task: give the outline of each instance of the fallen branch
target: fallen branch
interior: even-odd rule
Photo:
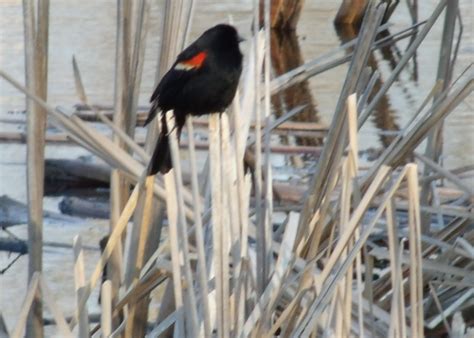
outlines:
[[[20,224],[26,224],[28,221],[28,209],[26,204],[20,202],[12,199],[6,195],[2,195],[0,198],[0,227],[8,227]],[[70,217],[66,216],[56,213],[45,211],[44,210],[43,215],[45,220],[48,219],[54,221],[68,222],[77,221]]]

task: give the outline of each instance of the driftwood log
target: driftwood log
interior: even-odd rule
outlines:
[[[51,196],[55,196],[67,194],[82,195],[98,195],[96,188],[108,188],[109,183],[110,166],[103,164],[86,162],[80,159],[76,160],[56,159],[47,159],[45,165],[45,195]]]
[[[6,251],[12,253],[26,254],[28,251],[27,243],[25,240],[17,238],[0,237],[0,251]],[[43,244],[44,247],[73,250],[73,248],[71,244],[56,242],[44,241]],[[94,246],[88,245],[83,245],[82,248],[84,250],[93,251],[97,251],[100,249]]]
[[[285,154],[310,154],[319,155],[322,149],[321,147],[309,146],[300,146],[272,145],[270,148],[272,153]],[[25,143],[26,138],[26,134],[22,132],[0,132],[0,142],[21,143]],[[49,143],[74,144],[68,137],[66,134],[59,133],[57,134],[46,134],[46,141]],[[312,129],[316,131],[307,130],[307,128],[301,129],[293,129],[295,130],[293,134],[307,136],[312,134],[318,137],[324,136],[327,130],[323,129]],[[209,146],[208,142],[196,142],[195,146],[197,150],[207,150]],[[144,144],[144,139],[138,135],[136,142],[140,145]],[[188,143],[184,141],[179,144],[180,148],[187,149]],[[302,123],[300,127],[307,127],[307,123]],[[295,122],[286,122],[294,124]]]
[[[63,192],[67,190],[81,190],[99,188],[105,188],[109,186],[110,174],[111,168],[105,164],[93,163],[78,159],[77,160],[57,159],[47,159],[45,165],[45,185],[47,194],[55,194]],[[59,203],[59,209],[63,214],[72,216],[109,219],[109,205],[107,201],[87,200],[89,199],[67,196]],[[13,200],[6,196],[0,197],[0,226],[8,226],[27,223],[27,208],[25,204]],[[279,201],[296,202],[300,201],[304,193],[304,188],[286,184],[287,183],[273,183],[274,191]],[[190,182],[189,173],[184,170],[183,175],[183,180],[186,184]],[[57,219],[60,214],[45,212],[45,217],[55,218]]]
[[[0,198],[0,227],[8,227],[20,224],[26,224],[28,221],[28,210],[27,205],[23,203],[15,200],[3,194]],[[69,222],[73,220],[69,217],[56,213],[44,211],[43,215],[45,220],[60,221],[64,221]]]
[[[12,238],[0,237],[0,251],[4,251],[12,253],[25,254],[28,252],[28,248],[27,243],[26,241],[14,238]]]
[[[85,163],[80,160],[47,160],[46,171],[46,175],[54,176],[54,180],[60,180],[64,182],[72,182],[77,186],[86,186],[90,188],[97,187],[107,186],[110,178],[110,168],[106,165],[90,163]],[[86,199],[67,197],[60,203],[60,209],[63,213],[71,215],[78,215],[101,218],[108,218],[109,209],[105,202],[88,201]],[[299,201],[304,193],[304,187],[274,182],[274,192],[278,194],[277,198],[282,201]],[[254,167],[254,160],[251,152],[246,151],[245,162],[253,171]],[[183,169],[183,182],[186,184],[190,182],[190,173]]]
[[[57,182],[59,183],[78,184],[84,187],[93,186],[107,186],[110,178],[110,167],[105,164],[92,163],[81,160],[53,159],[47,159],[45,162],[45,180],[47,184]]]
[[[107,219],[109,218],[110,208],[108,202],[103,202],[93,201],[76,197],[69,196],[64,198],[59,204],[59,208],[62,213],[73,216],[85,217]]]

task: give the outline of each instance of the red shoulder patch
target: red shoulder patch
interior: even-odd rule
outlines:
[[[198,68],[202,66],[203,63],[207,56],[207,53],[205,52],[200,52],[190,59],[185,61],[184,62],[189,65],[191,65]]]
[[[186,60],[182,61],[177,64],[176,63],[175,69],[180,70],[187,70],[196,69],[200,68],[207,57],[207,52],[200,52],[188,60]]]

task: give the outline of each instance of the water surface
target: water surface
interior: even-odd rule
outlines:
[[[113,99],[116,0],[56,0],[51,3],[49,66],[49,102],[53,105],[71,106],[78,102],[75,92],[71,62],[72,55],[76,55],[90,102],[110,105]],[[378,114],[364,126],[360,135],[360,149],[381,148],[388,141],[380,134],[384,129],[395,130],[403,127],[414,113],[435,82],[443,24],[442,18],[432,30],[417,53],[416,64],[412,62],[389,91]],[[332,24],[339,2],[327,0],[306,0],[296,35],[301,61],[308,61],[339,46],[341,41]],[[24,54],[21,0],[1,0],[0,5],[0,66],[16,79],[24,82]],[[447,168],[453,168],[474,163],[473,153],[474,131],[473,99],[471,95],[467,101],[461,104],[446,120],[444,132],[444,151],[443,160]],[[202,31],[219,22],[228,22],[230,17],[245,37],[250,35],[252,1],[203,0],[198,2],[193,24],[191,40],[197,37]],[[330,124],[347,69],[347,64],[312,78],[306,85],[309,97],[305,96],[303,103],[311,103],[309,119],[316,119],[325,124]],[[26,146],[18,144],[0,144],[0,193],[22,201],[26,201],[25,159]],[[59,292],[60,305],[66,313],[72,313],[73,307],[72,251],[45,250],[45,270],[50,277],[50,287]],[[10,271],[0,277],[0,307],[10,329],[20,308],[26,285],[27,257],[22,257]],[[150,30],[148,38],[140,100],[140,104],[146,105],[153,88],[159,40],[160,11],[163,1],[153,1]],[[455,79],[473,60],[472,29],[473,20],[472,5],[470,0],[460,0],[464,26],[464,35],[453,75]],[[107,231],[107,223],[89,223],[80,229],[75,228],[58,230],[58,225],[45,227],[45,240],[71,243],[71,235],[80,231],[85,234],[87,244],[96,245],[100,236]],[[24,110],[24,96],[3,81],[0,81],[0,120],[11,119],[24,119],[24,114],[14,112]],[[74,158],[88,153],[76,146],[47,146],[46,157],[63,158]],[[401,2],[391,21],[390,32],[394,33],[410,25],[411,21],[405,2]],[[381,72],[381,82],[388,77],[394,65],[378,50],[373,55],[371,65]],[[419,1],[419,19],[426,19],[436,7],[437,1]],[[25,130],[23,125],[0,122],[0,132]],[[399,41],[393,49],[403,53],[409,41]],[[55,210],[57,199],[46,199],[46,209]],[[26,227],[20,226],[13,229],[19,236],[25,238]],[[0,252],[0,268],[12,258]],[[87,258],[91,266],[98,256],[92,251]],[[18,289],[5,293],[6,286],[16,285]],[[65,278],[70,282],[63,288]],[[472,178],[467,184],[474,186]]]

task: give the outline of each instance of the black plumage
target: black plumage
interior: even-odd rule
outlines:
[[[152,106],[145,125],[149,123],[160,111],[162,126],[157,144],[148,167],[148,175],[155,175],[158,171],[165,174],[172,168],[169,146],[168,134],[169,130],[166,121],[165,113],[173,109],[178,138],[188,115],[198,116],[212,113],[223,112],[231,103],[235,95],[242,69],[242,54],[239,48],[239,42],[242,41],[234,27],[226,24],[220,24],[206,31],[180,54],[171,68],[163,77],[151,97]]]

